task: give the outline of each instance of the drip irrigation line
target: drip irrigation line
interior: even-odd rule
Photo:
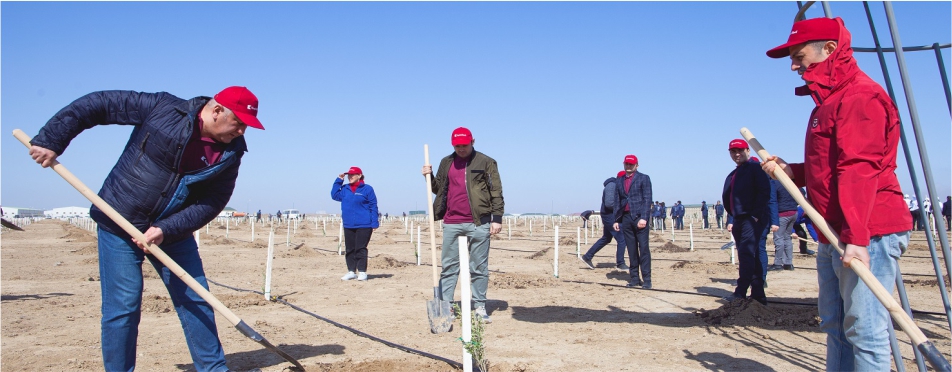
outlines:
[[[388,341],[326,318],[290,303],[276,296],[272,301],[281,303],[301,312],[362,337],[381,343],[385,345],[408,353],[417,355],[446,363],[455,368],[462,369],[463,365],[458,362],[439,356]],[[206,280],[210,283],[239,292],[247,292],[259,294],[263,296],[263,292],[253,290],[234,287],[216,282],[206,277]]]
[[[672,290],[657,289],[653,288],[651,289],[636,289],[642,291],[652,291],[669,293],[691,295],[707,297],[713,297],[720,298],[721,296],[703,293]],[[595,284],[603,286],[615,287],[629,289],[626,285],[584,281],[564,280],[566,282],[581,284]],[[816,303],[791,302],[787,301],[768,300],[768,303],[773,304],[780,304],[791,305],[808,306],[817,307]],[[911,313],[921,315],[932,315],[946,317],[945,313],[922,311],[913,309]]]

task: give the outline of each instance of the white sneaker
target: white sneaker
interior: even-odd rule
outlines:
[[[366,272],[358,272],[357,276],[357,280],[360,281],[366,281],[368,278]]]
[[[341,280],[346,281],[351,280],[357,278],[357,276],[353,271],[349,271],[348,273],[341,277]]]
[[[476,314],[480,316],[483,322],[483,323],[488,324],[493,322],[487,313],[485,307],[477,307],[475,310]]]

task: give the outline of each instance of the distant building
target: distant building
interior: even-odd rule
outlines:
[[[52,218],[59,218],[82,217],[89,217],[89,207],[78,207],[72,206],[70,207],[64,207],[51,209],[44,212],[45,216]]]
[[[2,207],[3,213],[3,218],[26,218],[37,217],[41,218],[45,217],[43,210],[37,209],[14,207],[4,206]]]

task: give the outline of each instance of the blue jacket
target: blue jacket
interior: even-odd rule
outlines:
[[[103,183],[99,196],[140,231],[144,232],[151,226],[159,227],[163,231],[164,243],[174,243],[189,237],[196,230],[213,220],[225,207],[233,192],[242,156],[247,150],[244,136],[237,137],[229,145],[217,163],[192,172],[181,173],[180,166],[185,146],[194,134],[196,116],[210,98],[200,97],[185,100],[164,92],[156,93],[145,93],[130,91],[101,91],[85,95],[62,109],[48,121],[30,143],[52,150],[61,156],[71,140],[84,130],[103,124],[118,124],[134,126],[128,141],[117,162]],[[104,230],[121,237],[129,236],[96,206],[90,208],[90,215]]]
[[[702,217],[707,218],[709,213],[708,208],[705,202],[702,202],[701,209]]]
[[[724,209],[723,204],[716,204],[714,207],[716,216],[719,217],[723,216],[724,212]]]
[[[677,204],[672,207],[672,217],[675,218],[683,218],[685,211],[685,207],[681,204]]]
[[[657,205],[652,205],[651,210],[651,216],[654,217],[660,218],[661,216],[661,208],[659,204],[655,204]]]
[[[761,168],[760,164],[755,161],[749,161],[736,167],[726,178],[722,194],[722,199],[725,203],[728,214],[728,224],[733,224],[733,217],[745,215],[754,217],[758,219],[770,218],[771,187],[768,176]],[[734,179],[732,188],[732,178]]]
[[[778,180],[770,179],[772,186],[775,190],[774,193],[776,198],[777,204],[777,208],[778,212],[782,212],[793,211],[797,210],[798,205],[796,201]]]
[[[618,199],[615,187],[615,178],[609,178],[604,181],[603,186],[604,186],[600,213],[603,225],[608,226],[612,224],[613,222],[614,207],[616,206]]]
[[[352,191],[350,185],[344,185],[342,178],[335,178],[331,193],[332,199],[341,203],[343,224],[345,228],[355,229],[356,228],[379,228],[379,223],[377,201],[373,188],[365,183],[363,183],[356,188],[356,191]]]
[[[626,192],[624,186],[625,180],[625,176],[615,178],[616,192],[619,200],[618,205],[614,212],[614,222],[621,223],[625,210],[624,206],[627,204],[631,215],[636,221],[639,219],[650,220],[651,210],[653,203],[650,177],[645,174],[639,172],[635,172],[630,186],[630,192]]]
[[[794,223],[797,224],[805,223],[808,232],[813,240],[816,241],[818,240],[816,232],[814,228],[811,220],[806,216],[802,207],[798,206],[797,209],[797,217]]]

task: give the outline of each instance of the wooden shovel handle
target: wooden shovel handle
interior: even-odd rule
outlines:
[[[871,290],[888,311],[892,317],[908,335],[913,343],[917,345],[928,342],[927,338],[908,315],[875,277],[866,266],[861,264],[850,264],[849,266]],[[832,246],[843,256],[845,247],[840,240],[838,235],[829,224],[803,196],[798,188],[778,164],[774,171],[774,177],[781,182],[790,195],[794,198],[814,224],[817,229],[830,241]],[[750,131],[745,127],[740,130],[741,135],[747,140],[750,145],[764,161],[771,156],[763,147]]]
[[[431,172],[425,176],[426,180],[426,204],[428,208],[428,213],[429,233],[431,249],[432,275],[435,288],[439,286],[439,279],[436,262],[435,239],[435,232],[434,228],[435,224],[435,218],[433,206],[432,187],[432,167]],[[424,144],[425,166],[431,166],[429,156],[428,145]]]
[[[140,242],[146,242],[144,234],[137,229],[100,197],[84,184],[58,161],[54,159],[51,168],[116,223],[128,234]],[[149,244],[149,251],[154,256],[201,297],[236,327],[242,320],[208,291],[155,244]],[[29,136],[19,129],[15,129],[12,134],[29,149],[32,147]]]

